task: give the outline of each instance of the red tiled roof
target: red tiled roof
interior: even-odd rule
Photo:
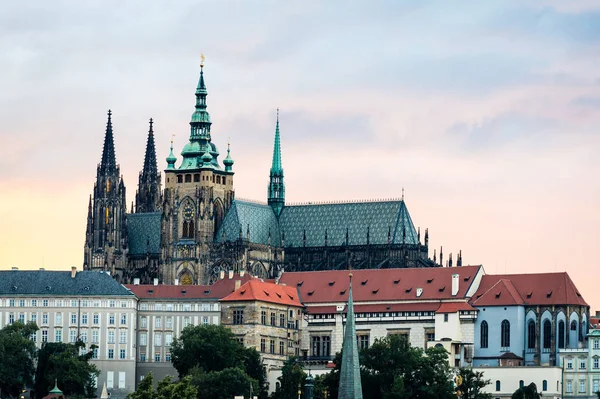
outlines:
[[[294,287],[281,284],[277,284],[265,282],[258,279],[253,279],[244,284],[239,289],[220,300],[223,301],[259,301],[279,304],[299,307],[303,306],[298,297],[297,291]]]
[[[243,276],[236,274],[230,279],[226,275],[224,279],[220,279],[211,285],[166,285],[162,284],[158,285],[124,285],[130,290],[140,299],[200,299],[204,298],[209,299],[220,299],[234,292],[236,281],[240,281],[241,285],[253,278],[248,273]]]
[[[474,308],[466,302],[445,302],[440,305],[436,312],[437,313],[455,313],[459,311],[475,311],[476,309]]]
[[[511,305],[509,306],[518,305],[523,305],[524,301],[513,284],[510,279],[499,279],[498,281],[480,296],[479,297],[480,288],[471,304],[478,306]]]
[[[355,304],[354,309],[355,313],[387,312],[398,312],[421,311],[436,311],[440,306],[440,302],[415,302],[413,303],[387,304]],[[332,314],[339,313],[336,306],[306,306],[306,312],[310,314]],[[343,312],[346,313],[345,305]]]
[[[477,292],[472,299],[471,304],[475,306],[505,306],[522,304],[533,305],[567,305],[588,306],[580,293],[566,272],[553,273],[519,274],[507,275],[484,275]]]
[[[464,267],[440,268],[371,269],[352,270],[353,276],[353,294],[355,302],[378,301],[418,300],[435,300],[457,298],[464,298],[481,266],[462,266]],[[299,288],[302,301],[307,304],[312,303],[331,303],[346,302],[348,298],[347,290],[349,286],[348,270],[337,270],[333,271],[301,272],[284,272],[279,282]],[[452,274],[459,274],[459,290],[456,296],[451,296],[452,280]],[[423,288],[422,294],[418,299],[416,295],[417,288]]]

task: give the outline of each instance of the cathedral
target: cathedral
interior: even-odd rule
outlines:
[[[126,189],[115,154],[111,110],[108,115],[101,160],[97,167],[96,181],[89,201],[84,256],[84,270],[109,271],[120,283],[132,283],[135,278],[144,284],[157,280],[166,284],[207,284],[217,279],[222,271],[247,272],[262,278],[275,278],[284,271],[416,267],[434,267],[443,265],[443,254],[440,248],[439,261],[429,258],[429,232],[415,229],[403,198],[383,201],[354,201],[327,203],[286,204],[279,120],[278,114],[275,127],[272,164],[268,175],[267,202],[235,199],[233,162],[228,144],[226,158],[219,160],[220,152],[212,140],[210,115],[207,111],[207,91],[202,64],[195,94],[195,109],[191,117],[189,141],[183,148],[179,158],[174,155],[172,142],[163,175],[158,171],[152,118],[150,120],[143,167],[140,173],[134,202],[127,213]],[[462,256],[459,252],[455,265],[462,265]],[[446,264],[452,266],[452,254]]]

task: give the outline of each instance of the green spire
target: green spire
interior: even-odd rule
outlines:
[[[224,166],[225,164],[225,171],[228,172],[232,172],[232,167],[234,163],[234,160],[231,158],[230,153],[230,144],[228,141],[227,156],[223,161]]]
[[[285,195],[284,174],[282,166],[280,141],[279,120],[279,109],[277,109],[277,116],[272,165],[270,171],[270,179],[268,189],[268,203],[278,217],[281,213],[285,204]]]
[[[191,134],[190,139],[200,139],[202,138],[210,140],[210,116],[206,109],[207,109],[206,98],[208,94],[205,83],[203,73],[203,64],[202,62],[200,76],[195,94],[196,98],[195,110],[192,115],[190,123],[191,127]]]
[[[342,358],[338,394],[338,399],[363,399],[359,359],[356,338],[356,330],[353,305],[352,284],[352,273],[349,274],[350,279],[349,288],[348,305],[346,321],[346,326],[342,350]]]
[[[55,387],[48,393],[51,394],[63,394],[63,393],[57,386],[57,379],[55,379]]]
[[[167,165],[168,163],[167,169],[175,169],[175,163],[177,160],[173,153],[173,140],[171,140],[170,150],[170,154],[169,155],[166,159]]]

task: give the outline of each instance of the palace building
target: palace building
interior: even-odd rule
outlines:
[[[207,89],[202,65],[195,95],[195,109],[191,117],[189,141],[183,148],[179,158],[174,155],[173,143],[162,174],[158,170],[152,118],[149,126],[143,167],[140,173],[134,202],[127,213],[126,188],[115,154],[113,116],[109,110],[101,161],[97,167],[96,181],[89,201],[83,266],[85,270],[108,271],[118,282],[131,283],[138,277],[143,285],[153,282],[156,277],[164,284],[208,284],[217,280],[221,271],[247,272],[261,278],[275,278],[284,271],[309,271],[328,270],[452,266],[451,253],[445,265],[441,247],[438,260],[429,258],[429,233],[415,228],[403,198],[384,201],[355,201],[290,205],[286,203],[279,116],[276,121],[272,165],[268,175],[267,201],[265,203],[235,199],[233,161],[228,144],[226,157],[221,160],[220,153],[211,136],[211,122],[207,107]],[[459,252],[454,266],[462,265],[462,256]]]

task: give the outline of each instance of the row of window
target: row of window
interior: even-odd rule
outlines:
[[[596,357],[595,356],[592,363],[593,369],[599,369],[600,367],[600,359]],[[587,360],[585,359],[580,359],[579,366],[579,370],[585,370],[587,367]],[[573,360],[571,359],[566,359],[566,369],[569,370],[574,370],[573,364]]]
[[[120,389],[125,389],[126,387],[126,372],[118,372],[118,384],[119,385],[115,386],[114,376],[114,372],[112,371],[108,371],[107,373],[107,377],[106,384],[108,390],[117,388]]]
[[[134,307],[134,301],[128,300],[116,301],[118,300],[89,300],[85,299],[81,300],[73,299],[71,300],[55,299],[7,299],[0,300],[0,305],[4,307],[30,307],[71,307],[76,308],[80,307],[85,308],[91,307],[95,308],[106,307],[113,308],[117,307],[126,308],[130,308]]]
[[[501,335],[500,339],[501,347],[503,351],[508,351],[510,347],[510,322],[506,319],[501,322]],[[489,342],[489,327],[487,321],[483,320],[480,325],[480,348],[488,348]]]
[[[586,393],[587,384],[586,380],[582,379],[580,380],[579,381],[579,393]],[[573,387],[574,381],[570,379],[569,379],[567,380],[566,381],[566,387],[565,389],[566,393],[573,393]],[[599,389],[599,380],[593,380],[593,385],[592,390],[591,392],[595,394]]]
[[[163,346],[163,333],[154,333],[153,336],[153,346]],[[168,347],[171,346],[173,339],[173,333],[164,333],[164,346]],[[139,346],[147,346],[148,338],[147,333],[140,333],[139,338]]]
[[[22,323],[26,323],[25,313],[19,313],[17,317],[14,313],[10,313],[8,319],[8,324],[12,324],[18,319]],[[62,326],[63,322],[63,314],[59,312],[55,314],[55,326]],[[91,318],[91,325],[100,325],[100,314],[93,314]],[[70,313],[70,325],[78,325],[78,320],[77,313]],[[88,325],[89,320],[89,316],[86,312],[81,315],[81,325]],[[116,315],[112,313],[108,315],[108,325],[116,325]],[[48,313],[42,313],[41,324],[44,325],[48,324],[48,320],[49,318]],[[127,314],[124,313],[120,315],[120,325],[127,325]],[[30,321],[36,323],[38,322],[37,313],[30,313]]]
[[[154,303],[140,302],[140,310],[144,311],[148,310],[163,311],[182,311],[186,312],[193,311],[220,311],[219,304],[215,303],[180,303],[176,304],[170,303]]]
[[[270,312],[270,326],[277,326],[277,312]],[[279,313],[279,327],[286,327],[286,313]],[[261,313],[261,324],[267,325],[267,311],[262,310]],[[287,328],[295,328],[295,320],[289,320],[287,323]],[[293,319],[294,315],[294,311],[290,309],[289,314],[289,318]],[[243,314],[242,319],[243,321]]]
[[[154,317],[154,329],[163,329],[163,321],[162,317]],[[164,329],[173,329],[173,317],[165,317]],[[148,329],[148,319],[145,315],[140,318],[140,329]],[[191,317],[183,317],[183,329],[191,324]],[[203,316],[201,319],[203,325],[211,324],[209,316]]]
[[[267,350],[267,341],[265,338],[261,338],[260,345],[260,352],[265,353],[276,354],[276,341],[275,339],[271,339],[269,340],[269,344],[268,353]],[[278,354],[283,356],[284,354],[285,356],[285,341],[283,340],[279,340],[279,350]]]
[[[177,183],[187,183],[193,182],[201,182],[201,174],[186,174],[184,175],[177,175]],[[213,174],[211,180],[205,175],[202,176],[202,181],[208,181],[212,180],[212,183],[221,184],[225,185],[227,182],[226,176],[222,176]]]
[[[500,380],[496,380],[495,386],[495,390],[498,392],[501,391],[501,382]],[[543,380],[542,383],[542,391],[547,391],[548,389],[548,384],[547,380]],[[523,380],[520,380],[519,382],[519,386],[520,388],[524,388],[525,384]],[[558,391],[558,386],[557,389]]]
[[[147,357],[146,353],[140,353],[139,358],[140,362],[145,362],[147,361]],[[159,352],[154,354],[154,362],[161,362],[161,355]],[[170,353],[166,353],[165,356],[165,362],[171,362],[171,355]]]
[[[90,337],[89,342],[93,344],[98,344],[100,341],[100,329],[92,329],[90,335],[87,329],[80,330],[78,335],[77,329],[69,329],[69,342],[74,343],[78,340],[88,344],[88,336]],[[109,329],[107,333],[107,344],[115,344],[117,333],[114,329]],[[63,342],[63,329],[54,327],[54,342]],[[119,344],[127,344],[127,330],[119,330]],[[41,329],[41,342],[48,342],[49,338],[49,330],[45,329]],[[37,342],[38,333],[36,332],[31,335],[32,342]]]

